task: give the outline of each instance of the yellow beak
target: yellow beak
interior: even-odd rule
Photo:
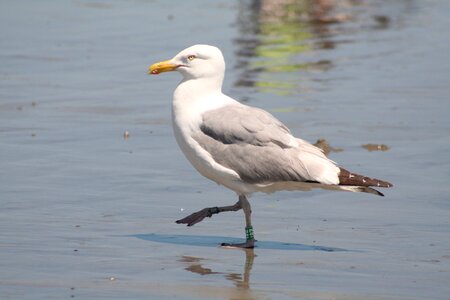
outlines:
[[[156,63],[150,66],[148,70],[148,74],[153,74],[155,75],[164,72],[174,71],[179,66],[177,65],[172,63],[171,60],[166,60],[168,61],[164,61]]]

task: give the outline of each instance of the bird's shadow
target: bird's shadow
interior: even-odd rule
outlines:
[[[208,247],[218,247],[223,241],[244,242],[244,239],[220,236],[210,236],[188,235],[169,234],[150,233],[146,234],[141,234],[129,235],[144,240],[154,242],[171,244]],[[256,246],[257,249],[284,250],[309,251],[341,252],[359,252],[356,250],[351,250],[340,248],[330,247],[318,245],[309,245],[296,243],[292,243],[272,241],[257,241]]]

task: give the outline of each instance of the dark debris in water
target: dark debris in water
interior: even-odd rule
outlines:
[[[384,144],[374,144],[370,143],[368,144],[364,144],[360,147],[362,147],[371,152],[374,151],[388,151],[390,149],[389,146],[388,146]]]
[[[326,156],[327,155],[332,152],[340,152],[344,150],[341,148],[335,148],[330,145],[326,139],[318,139],[314,145],[315,146],[323,150]]]

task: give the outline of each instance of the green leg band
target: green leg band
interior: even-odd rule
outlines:
[[[251,226],[249,226],[245,228],[246,238],[248,240],[254,240],[254,236],[253,227]]]

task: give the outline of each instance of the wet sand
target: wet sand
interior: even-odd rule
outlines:
[[[450,86],[450,1],[342,1],[331,7],[324,1],[287,1],[285,6],[265,1],[232,3],[225,1],[131,1],[113,2],[77,1],[3,1],[0,5],[0,283],[0,299],[450,299],[450,171]],[[328,155],[347,169],[393,182],[393,189],[383,190],[385,197],[324,191],[255,194],[251,199],[257,248],[249,251],[224,249],[217,246],[222,242],[238,241],[245,236],[242,212],[218,215],[190,228],[174,224],[175,220],[204,207],[234,204],[235,194],[201,177],[187,162],[173,139],[170,121],[170,96],[180,78],[179,74],[146,75],[148,64],[168,58],[195,42],[219,45],[228,61],[224,91],[243,102],[269,110],[293,130],[295,134],[311,142],[322,138],[339,151]],[[367,151],[362,145],[387,145],[387,151]],[[287,8],[293,2],[298,9]]]

